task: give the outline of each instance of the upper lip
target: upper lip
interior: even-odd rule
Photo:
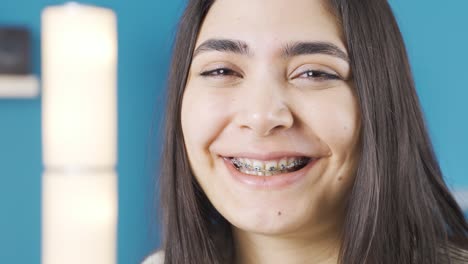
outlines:
[[[299,157],[318,158],[318,157],[310,154],[299,152],[282,151],[279,151],[275,152],[254,153],[248,152],[240,152],[225,154],[221,154],[220,156],[228,158],[234,158],[232,157],[240,158],[244,158],[253,159],[261,161],[277,160],[283,158]]]

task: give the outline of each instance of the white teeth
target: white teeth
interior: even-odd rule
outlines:
[[[247,174],[259,176],[270,176],[282,173],[289,172],[293,171],[296,166],[303,164],[311,159],[305,159],[302,157],[294,157],[292,158],[283,158],[279,160],[272,160],[264,162],[258,160],[243,158],[231,158],[232,163],[235,164],[237,169],[242,172]]]
[[[252,161],[253,165],[253,169],[258,172],[259,171],[263,171],[265,167],[264,168],[265,164],[263,162],[256,160],[254,160]]]
[[[251,169],[253,166],[253,164],[251,160],[247,159],[242,159],[242,161],[245,167]]]
[[[268,172],[270,172],[278,169],[278,163],[275,161],[270,161],[265,163],[265,170]]]
[[[286,158],[282,159],[278,162],[278,168],[281,170],[285,170],[287,168],[288,162]]]

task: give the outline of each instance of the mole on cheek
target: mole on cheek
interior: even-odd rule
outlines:
[[[343,178],[340,176],[339,178],[338,176],[338,181],[342,181]]]
[[[277,216],[279,216],[283,215],[282,214],[281,210],[280,212],[279,210],[277,214],[279,215]]]

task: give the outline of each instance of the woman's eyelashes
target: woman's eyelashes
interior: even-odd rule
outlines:
[[[298,78],[313,79],[318,81],[333,80],[339,80],[343,79],[339,76],[335,74],[333,74],[318,70],[307,70],[292,78]]]
[[[233,70],[232,70],[228,68],[222,67],[223,68],[219,68],[202,72],[200,74],[201,76],[206,77],[220,77],[231,76],[238,77],[242,78],[242,75]]]
[[[293,76],[291,79],[293,80],[296,79],[309,80],[319,82],[330,80],[343,80],[338,74],[329,73],[321,70],[315,70],[309,69]],[[242,74],[241,74],[236,71],[226,67],[222,67],[214,69],[200,72],[200,76],[207,78],[243,78]]]

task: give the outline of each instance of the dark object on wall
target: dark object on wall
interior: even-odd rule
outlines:
[[[0,74],[26,74],[30,73],[30,34],[28,29],[23,27],[10,27],[0,27]]]

